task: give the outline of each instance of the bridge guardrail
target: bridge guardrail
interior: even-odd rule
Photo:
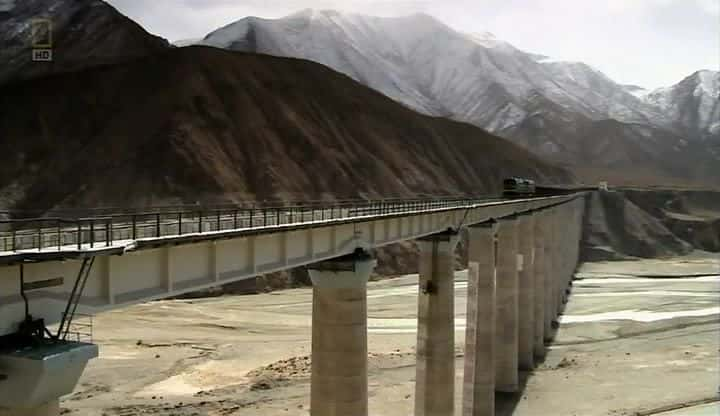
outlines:
[[[341,201],[330,203],[287,204],[274,206],[257,205],[214,208],[208,211],[203,209],[191,210],[186,209],[72,218],[49,217],[0,220],[0,252],[15,252],[31,250],[50,251],[76,250],[110,247],[124,242],[147,238],[175,237],[190,234],[219,231],[260,229],[291,224],[302,224],[375,215],[420,212],[444,208],[459,208],[497,199],[497,197],[477,198],[448,198],[363,201]]]

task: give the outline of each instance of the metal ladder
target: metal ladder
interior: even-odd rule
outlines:
[[[84,259],[74,285],[60,323],[58,330],[56,337],[55,335],[56,340],[65,340],[69,333],[71,325],[77,309],[78,304],[81,298],[91,270],[95,260],[94,256]]]

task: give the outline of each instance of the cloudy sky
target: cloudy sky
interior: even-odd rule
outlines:
[[[698,69],[720,69],[720,0],[338,0],[108,0],[118,9],[140,23],[149,31],[172,40],[201,37],[219,27],[246,16],[273,18],[281,17],[306,8],[331,9],[383,16],[394,16],[423,12],[434,16],[460,31],[471,32],[488,31],[524,50],[545,54],[557,59],[583,61],[599,69],[617,81],[652,88],[674,84]]]

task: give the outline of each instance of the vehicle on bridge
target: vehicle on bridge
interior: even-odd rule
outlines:
[[[503,197],[510,197],[527,196],[535,194],[536,190],[536,186],[533,180],[516,177],[511,177],[513,178],[508,178],[503,181]]]

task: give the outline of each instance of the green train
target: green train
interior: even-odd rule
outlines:
[[[514,197],[531,196],[536,193],[536,186],[533,180],[515,177],[511,177],[513,178],[508,178],[503,181],[503,197]]]

